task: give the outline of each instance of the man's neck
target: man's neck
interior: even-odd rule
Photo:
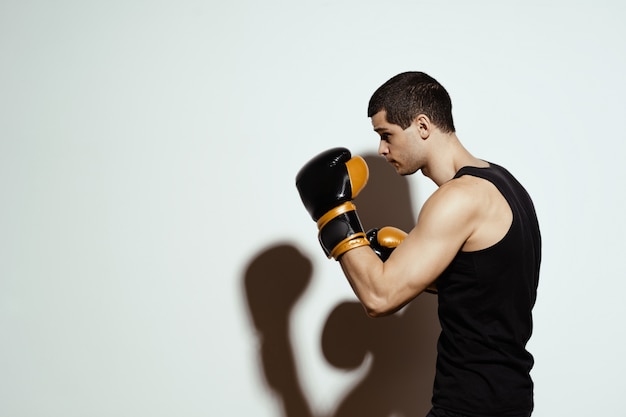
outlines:
[[[446,137],[439,141],[439,144],[433,153],[434,157],[428,165],[422,169],[422,173],[429,178],[438,186],[440,186],[452,179],[457,172],[463,167],[467,166],[482,167],[489,167],[488,163],[475,157],[466,150],[457,137],[455,133],[445,135]]]

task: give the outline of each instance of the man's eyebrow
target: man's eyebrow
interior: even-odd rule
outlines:
[[[378,133],[385,131],[385,132],[389,130],[388,129],[384,127],[377,127],[373,129],[375,130],[374,131]]]

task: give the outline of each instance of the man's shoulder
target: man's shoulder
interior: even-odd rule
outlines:
[[[461,177],[452,179],[438,187],[427,200],[424,205],[422,210],[433,211],[451,216],[457,216],[461,213],[468,214],[480,208],[482,204],[481,200],[486,186],[485,181],[480,178],[468,176]]]
[[[439,198],[456,200],[457,199],[474,201],[483,193],[489,191],[493,185],[489,180],[481,177],[470,175],[461,175],[463,176],[456,177],[441,185],[432,195],[439,195]]]
[[[465,175],[450,180],[439,187],[424,204],[424,208],[430,210],[446,212],[450,216],[468,216],[473,217],[482,211],[487,209],[493,200],[501,195],[494,184],[483,178],[469,175]]]

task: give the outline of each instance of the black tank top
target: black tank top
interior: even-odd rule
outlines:
[[[534,206],[526,190],[506,169],[491,163],[489,168],[465,167],[458,171],[454,178],[469,175],[486,179],[495,185],[511,207],[513,215],[512,224],[504,238],[489,248],[472,252],[459,252],[446,270],[438,279],[439,318],[442,330],[438,343],[438,354],[433,395],[434,406],[469,416],[484,417],[528,416],[533,408],[533,383],[529,373],[535,360],[525,348],[532,331],[531,310],[535,304],[541,257],[541,238]]]

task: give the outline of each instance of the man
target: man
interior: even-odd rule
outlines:
[[[532,331],[532,309],[535,302],[541,256],[541,238],[534,206],[527,192],[509,172],[497,165],[475,157],[462,145],[455,133],[450,97],[444,87],[431,77],[421,72],[406,72],[393,77],[376,90],[369,103],[368,114],[380,139],[379,151],[401,176],[420,171],[435,182],[438,188],[423,205],[414,228],[405,236],[402,232],[387,228],[364,233],[352,200],[366,184],[368,172],[364,161],[343,148],[331,149],[312,159],[298,173],[296,183],[304,204],[318,225],[320,242],[327,255],[338,260],[355,293],[371,317],[392,314],[433,285],[437,286],[441,329],[431,411],[427,416],[529,417],[533,408],[533,384],[530,374],[534,359],[525,348]]]

